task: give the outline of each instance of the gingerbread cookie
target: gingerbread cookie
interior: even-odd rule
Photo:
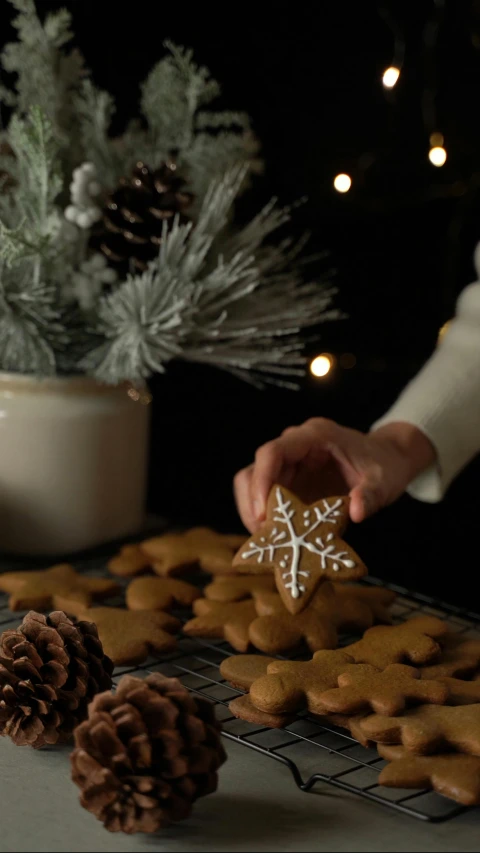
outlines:
[[[267,674],[267,666],[274,661],[274,658],[263,655],[245,655],[230,656],[222,661],[219,668],[221,676],[226,680],[234,687],[238,687],[248,691],[252,683],[258,678]]]
[[[176,605],[190,607],[196,599],[200,598],[202,592],[193,585],[177,579],[147,576],[133,579],[126,590],[126,603],[129,610],[160,610],[169,611]]]
[[[252,597],[255,592],[273,592],[275,589],[275,581],[272,573],[265,575],[218,575],[213,582],[205,587],[204,592],[205,597],[210,600],[225,602],[237,601]]]
[[[264,726],[268,728],[283,728],[290,724],[296,720],[296,714],[276,714],[262,711],[255,707],[251,700],[250,696],[246,694],[231,700],[228,707],[232,714],[236,717],[252,724]],[[339,728],[349,728],[349,719],[341,715],[332,714],[328,715],[317,716],[317,720],[319,724],[324,725],[335,726]]]
[[[393,744],[402,744],[410,753],[423,754],[446,751],[450,749],[472,755],[480,756],[480,704],[456,706],[423,705],[397,717],[389,717],[375,714],[365,717],[359,725],[366,737],[378,743]]]
[[[131,577],[143,572],[150,567],[151,561],[149,557],[143,553],[139,545],[131,544],[122,547],[117,555],[110,559],[107,565],[108,570],[114,575],[122,577]]]
[[[251,685],[250,694],[253,704],[261,710],[271,713],[288,713],[295,712],[307,707],[310,712],[321,715],[326,712],[320,698],[324,692],[336,686],[338,677],[354,660],[342,650],[328,651],[323,650],[315,653],[311,661],[275,661],[268,665],[267,675],[259,678]]]
[[[430,789],[463,805],[468,806],[480,805],[480,757],[451,753],[429,756],[414,756],[402,747],[378,745],[378,751],[382,757],[392,762],[382,769],[379,778],[379,784],[389,787],[398,788]]]
[[[267,568],[274,569],[277,588],[287,609],[295,615],[303,610],[311,599],[319,583],[327,579],[345,581],[359,578],[366,574],[366,567],[355,552],[340,537],[348,521],[348,497],[327,498],[310,505],[303,504],[299,499],[282,486],[275,485],[270,492],[267,504],[267,518],[261,528],[244,544],[235,557],[233,564],[240,572],[261,574]]]
[[[185,624],[183,628],[184,633],[190,636],[202,637],[223,638],[229,642],[233,648],[240,652],[247,651],[249,643],[249,625],[257,615],[253,601],[249,600],[228,603],[213,601],[206,599],[199,599],[194,602],[193,609],[196,616]]]
[[[148,557],[155,572],[161,576],[173,576],[194,568],[200,568],[204,571],[214,574],[233,573],[232,561],[236,548],[237,537],[217,533],[207,528],[191,528],[182,534],[166,534],[143,541],[140,546],[142,553]]]
[[[343,599],[353,599],[362,603],[368,606],[372,614],[372,625],[375,623],[383,623],[387,624],[392,621],[389,609],[397,597],[394,591],[378,586],[371,586],[364,584],[343,584],[335,583],[334,588],[338,598]]]
[[[89,577],[77,573],[70,564],[59,564],[44,570],[11,572],[0,574],[0,590],[10,593],[9,607],[12,611],[29,610],[52,610],[54,595],[59,594],[67,594],[87,607],[95,599],[103,599],[114,595],[118,590],[117,584],[109,579]]]
[[[418,616],[396,626],[376,626],[366,631],[363,639],[347,647],[346,650],[357,663],[370,663],[378,669],[383,669],[391,663],[401,663],[407,661],[415,665],[425,664],[440,655],[441,648],[435,639],[444,637],[448,630],[446,624],[436,617],[430,616]]]
[[[441,677],[437,679],[448,688],[449,695],[447,704],[452,705],[464,705],[480,703],[480,681],[468,681],[447,677]]]
[[[157,611],[131,611],[113,607],[99,607],[87,608],[72,600],[61,596],[55,596],[55,607],[83,621],[93,622],[96,626],[105,652],[113,661],[115,665],[132,665],[142,663],[150,654],[156,655],[172,651],[176,646],[176,639],[171,635],[179,630],[181,623],[171,615]]]
[[[261,614],[250,623],[249,630],[249,638],[253,645],[262,652],[273,655],[291,653],[304,641],[312,652],[322,649],[336,649],[338,642],[338,636],[335,624],[328,613],[323,613],[317,605],[313,604],[306,607],[302,613],[294,615],[285,610],[282,600],[278,594],[267,594],[255,601],[257,611]]]
[[[437,660],[430,665],[422,667],[422,678],[455,677],[469,677],[480,667],[480,640],[466,638],[460,633],[448,633],[442,640],[442,651]]]
[[[338,687],[327,691],[321,695],[321,703],[329,712],[345,714],[356,714],[370,710],[380,714],[391,716],[402,713],[408,705],[425,703],[444,704],[449,696],[448,686],[439,682],[420,680],[420,674],[415,668],[400,664],[390,664],[382,673],[369,664],[357,664],[349,667],[338,677]]]
[[[267,728],[283,728],[295,720],[295,714],[275,714],[262,711],[255,707],[251,701],[250,696],[246,694],[237,697],[229,702],[228,706],[233,716],[255,725],[265,726]]]

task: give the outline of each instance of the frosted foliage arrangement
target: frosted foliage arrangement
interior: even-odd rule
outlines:
[[[295,386],[296,377],[303,374],[302,331],[339,315],[330,307],[333,289],[326,281],[305,281],[302,247],[290,238],[274,239],[274,233],[289,222],[291,211],[271,202],[243,227],[235,225],[235,201],[262,166],[247,114],[211,108],[221,89],[206,68],[197,66],[190,51],[167,42],[165,56],[156,64],[141,87],[140,118],[130,123],[121,136],[113,137],[109,130],[116,103],[109,94],[97,89],[79,51],[69,47],[72,36],[70,14],[64,10],[42,16],[32,0],[8,0],[16,9],[17,41],[4,47],[0,62],[12,85],[0,85],[0,101],[9,120],[0,138],[0,369],[35,374],[86,373],[112,385],[125,381],[140,383],[176,359],[212,364],[260,386],[267,382]],[[186,190],[193,199],[187,222],[178,215],[163,224],[156,257],[144,269],[118,273],[99,251],[93,238],[102,221],[102,210],[122,181],[141,160],[155,174],[166,163],[186,180]]]

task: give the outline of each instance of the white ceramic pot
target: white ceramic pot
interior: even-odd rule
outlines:
[[[0,551],[28,555],[63,555],[89,548],[139,531],[144,518],[149,417],[149,407],[133,401],[128,395],[126,387],[110,388],[85,377],[40,379],[16,374],[0,373]]]

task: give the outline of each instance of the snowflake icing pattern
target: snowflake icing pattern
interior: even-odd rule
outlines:
[[[258,543],[252,542],[250,548],[242,554],[242,559],[248,559],[257,556],[257,562],[262,563],[266,557],[269,562],[273,561],[276,550],[287,548],[287,552],[278,563],[281,569],[286,569],[282,576],[285,588],[289,590],[292,598],[297,599],[307,590],[301,577],[309,578],[310,572],[300,568],[302,547],[319,556],[320,569],[332,568],[336,573],[343,567],[351,570],[356,565],[345,550],[339,550],[334,541],[335,535],[332,531],[323,536],[317,535],[312,542],[306,540],[318,526],[329,524],[336,525],[341,514],[342,499],[338,499],[331,505],[326,498],[323,502],[323,511],[317,506],[303,511],[303,525],[306,529],[299,535],[294,528],[295,509],[291,507],[292,501],[283,499],[281,490],[278,486],[275,492],[277,503],[274,509],[273,522],[279,525],[272,528],[268,539],[261,535]],[[315,517],[311,519],[312,509]]]

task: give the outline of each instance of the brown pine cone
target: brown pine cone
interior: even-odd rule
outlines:
[[[226,758],[220,738],[220,725],[215,719],[213,707],[207,700],[192,696],[178,680],[155,673],[144,679],[126,675],[120,680],[116,694],[105,693],[94,698],[90,706],[88,720],[78,726],[74,733],[76,747],[71,756],[73,781],[82,789],[81,804],[99,819],[110,832],[153,832],[189,816],[194,800],[215,791],[217,783],[217,770]]]
[[[70,737],[76,725],[87,716],[89,702],[97,693],[111,688],[113,665],[110,659],[105,655],[94,623],[82,622],[75,625],[62,611],[55,611],[48,616],[30,611],[24,618],[19,628],[5,631],[0,638],[0,734],[11,738],[16,745],[30,745],[36,748],[65,741]]]
[[[92,238],[92,246],[102,252],[121,277],[125,277],[128,272],[141,273],[158,254],[161,243],[164,223],[170,228],[176,215],[182,225],[189,221],[186,212],[193,202],[193,195],[184,190],[185,182],[183,178],[177,175],[175,162],[171,161],[152,172],[143,162],[138,162],[129,178],[122,178],[118,187],[108,198],[104,207],[102,222],[96,228]]]

